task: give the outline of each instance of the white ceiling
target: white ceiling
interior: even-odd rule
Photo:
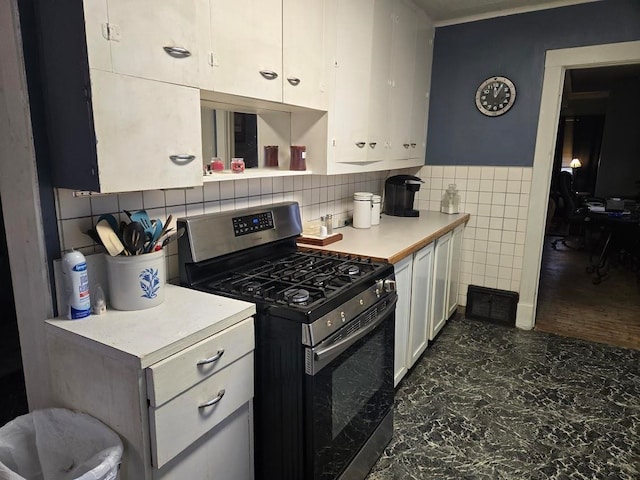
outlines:
[[[417,5],[422,8],[437,25],[451,24],[530,11],[557,7],[600,0],[413,0]]]

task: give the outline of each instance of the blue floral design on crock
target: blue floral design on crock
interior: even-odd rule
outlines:
[[[160,281],[157,269],[147,268],[139,274],[140,286],[143,293],[141,297],[150,299],[154,299],[158,294],[160,287]]]

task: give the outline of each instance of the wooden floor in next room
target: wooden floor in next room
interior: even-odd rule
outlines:
[[[570,249],[558,242],[558,250],[551,249],[552,236],[546,236],[544,244],[543,257],[541,271],[535,330],[626,348],[640,350],[640,277],[630,269],[620,265],[615,265],[610,268],[607,276],[598,284],[593,283],[594,275],[587,272],[589,264],[589,253],[585,250]]]

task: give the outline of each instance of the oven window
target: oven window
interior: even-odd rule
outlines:
[[[313,376],[307,376],[307,412],[312,440],[307,451],[313,471],[305,478],[317,480],[332,480],[338,477],[375,430],[392,407],[394,394],[393,383],[394,331],[395,317],[393,311],[371,332],[353,344]]]
[[[338,367],[332,372],[332,438],[335,439],[342,431],[359,413],[363,408],[381,388],[384,382],[384,330],[380,330],[350,356]]]

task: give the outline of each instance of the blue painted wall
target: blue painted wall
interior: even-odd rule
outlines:
[[[426,165],[467,165],[532,166],[533,160],[544,69],[545,55],[547,50],[640,40],[640,0],[607,0],[598,2],[509,16],[438,28],[435,35],[426,160]],[[509,112],[499,117],[489,118],[480,113],[475,106],[475,93],[478,86],[484,79],[497,75],[507,76],[515,83],[517,91],[516,102]]]

